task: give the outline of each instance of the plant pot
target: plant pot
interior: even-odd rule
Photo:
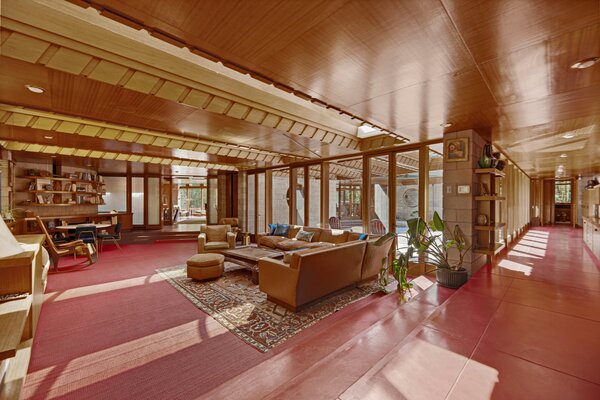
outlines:
[[[446,268],[441,268],[436,271],[436,277],[437,281],[441,286],[454,289],[458,288],[468,281],[468,274],[465,268],[461,268],[457,270],[453,270]]]

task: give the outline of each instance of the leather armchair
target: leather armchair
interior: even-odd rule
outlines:
[[[205,226],[205,225],[201,227],[198,237],[198,253],[204,253],[217,252],[228,249],[234,249],[236,246],[236,234],[231,229],[231,225],[217,225]]]
[[[239,219],[234,217],[228,217],[224,218],[221,218],[219,222],[222,225],[230,225],[231,227],[231,231],[236,234],[241,231],[240,230],[239,223]]]

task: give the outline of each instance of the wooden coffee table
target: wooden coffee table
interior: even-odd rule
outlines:
[[[284,253],[280,251],[272,249],[253,246],[242,246],[234,249],[224,250],[220,252],[224,257],[226,261],[229,261],[247,268],[252,272],[252,281],[255,285],[259,283],[259,276],[258,261],[262,258],[266,257],[273,258],[279,258],[283,257]]]

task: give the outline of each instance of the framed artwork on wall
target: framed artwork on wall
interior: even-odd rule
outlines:
[[[444,155],[445,161],[450,162],[469,161],[469,138],[458,138],[456,139],[450,139],[445,142],[445,148]]]

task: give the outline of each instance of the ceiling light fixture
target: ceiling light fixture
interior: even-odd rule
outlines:
[[[575,135],[572,133],[567,133],[565,134],[561,137],[568,139],[573,138]]]
[[[568,155],[565,153],[564,153],[559,156],[562,158],[567,158]]]
[[[45,89],[41,87],[33,85],[27,84],[24,86],[30,91],[37,94],[40,94],[45,92]]]
[[[452,123],[447,122],[445,123],[441,123],[440,126],[444,128],[451,127],[452,125]]]
[[[44,136],[45,139],[53,139],[53,136]]]
[[[590,67],[594,65],[599,61],[600,61],[600,57],[595,56],[597,57],[591,57],[580,60],[570,66],[571,69],[585,69]]]

